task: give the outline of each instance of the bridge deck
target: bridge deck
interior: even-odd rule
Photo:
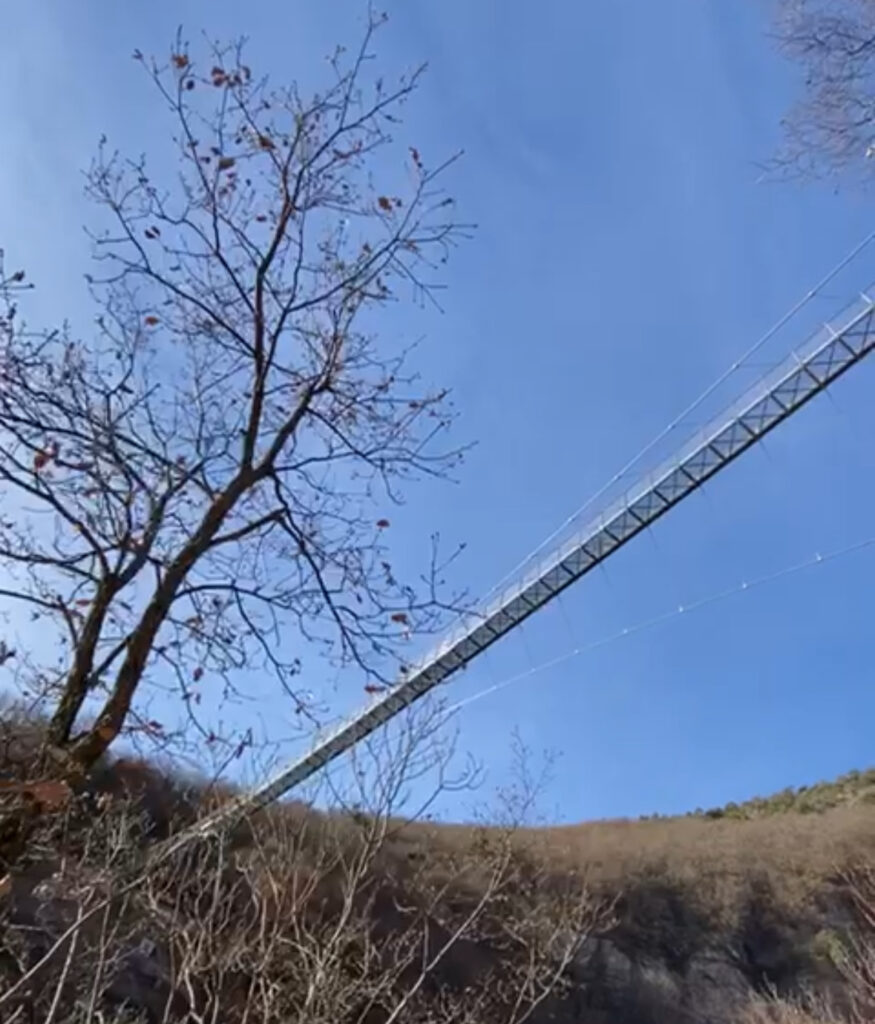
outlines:
[[[875,301],[865,294],[769,375],[762,379],[729,409],[590,523],[482,610],[471,615],[399,683],[330,734],[318,740],[309,752],[290,764],[269,782],[225,807],[216,815],[201,822],[196,831],[209,832],[231,817],[268,804],[308,778],[441,683],[671,509],[875,349]]]

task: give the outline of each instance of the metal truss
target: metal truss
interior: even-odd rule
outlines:
[[[758,384],[680,450],[526,576],[464,624],[390,690],[330,734],[318,740],[309,752],[290,764],[266,784],[232,802],[196,826],[197,833],[206,834],[235,817],[271,803],[315,773],[456,672],[679,503],[875,349],[875,301],[864,293],[858,301]]]

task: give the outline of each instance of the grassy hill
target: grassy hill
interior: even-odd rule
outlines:
[[[790,812],[802,814],[818,813],[837,807],[861,804],[875,804],[875,767],[863,771],[853,770],[832,781],[820,782],[809,786],[789,787],[769,797],[755,797],[741,803],[731,802],[721,808],[691,811],[693,816],[715,819],[724,818],[739,820],[748,820]]]
[[[234,837],[228,863],[219,869],[213,853],[199,853],[121,900],[114,935],[113,983],[106,988],[118,1022],[160,1021],[185,955],[198,964],[198,999],[222,962],[222,1021],[244,1020],[233,1008],[256,977],[271,977],[278,993],[295,993],[265,1021],[376,1024],[416,1021],[551,1024],[748,1024],[764,1020],[830,1023],[840,1017],[810,1017],[768,999],[798,1000],[812,993],[841,1007],[847,988],[840,959],[864,923],[846,872],[860,865],[875,865],[875,770],[848,773],[837,780],[682,817],[598,822],[506,832],[497,826],[478,827],[319,814],[299,804],[277,807]],[[205,794],[141,762],[106,763],[81,799],[32,843],[24,867],[0,888],[0,974],[8,986],[24,964],[39,958],[100,887],[116,887],[128,851],[197,816]],[[426,945],[449,933],[487,892],[499,861],[511,869],[473,932],[446,957],[403,1014],[393,1018],[379,997],[362,995],[393,970],[393,986],[412,986],[408,973]],[[560,936],[577,928],[581,942],[562,969],[558,992],[525,1018],[511,1015],[510,980],[551,970]],[[332,962],[346,999],[302,1015],[301,1002],[319,968],[314,955],[336,932],[339,919],[355,933]],[[38,988],[28,988],[20,1013],[31,1012],[64,967],[61,954]],[[350,880],[368,835],[379,839],[350,896]],[[269,917],[275,946],[253,959],[252,936],[263,935]],[[587,900],[577,918],[564,895],[584,884]],[[64,1015],[56,1011],[54,1024],[81,1024],[72,994]],[[86,977],[84,949],[103,949],[95,932],[77,953]],[[260,907],[259,932],[246,908]],[[183,1009],[167,1021],[189,1020]]]

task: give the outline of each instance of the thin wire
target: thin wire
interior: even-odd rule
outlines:
[[[816,554],[806,561],[725,590],[645,620],[595,641],[574,649],[488,687],[448,707],[444,713],[448,719],[462,709],[510,686],[579,656],[661,624],[679,616],[702,608],[805,570],[875,546],[875,535],[865,540],[824,555]]]
[[[812,288],[691,404],[644,447],[611,478],[548,536],[500,579],[481,599],[484,603],[530,562],[611,488],[618,482],[676,428],[756,353],[875,239],[874,229],[840,261]]]
[[[664,623],[685,614],[689,613],[817,566],[822,565],[875,546],[874,536],[824,555],[816,553],[807,560],[715,593],[688,604],[681,604],[675,609],[652,617],[585,645],[580,646],[493,684],[443,709],[441,715],[445,725],[458,712],[476,702],[568,661]],[[322,771],[322,777],[336,780],[338,774],[343,768],[342,764],[327,765]]]

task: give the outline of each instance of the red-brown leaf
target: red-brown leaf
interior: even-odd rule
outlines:
[[[391,211],[392,207],[392,202],[388,197],[384,196],[379,196],[377,202],[379,207],[384,211]]]
[[[406,613],[402,612],[396,612],[391,615],[391,620],[395,623],[406,625],[409,623],[408,617]]]
[[[70,787],[65,782],[57,780],[49,780],[36,783],[31,787],[31,792],[38,803],[46,809],[61,809],[69,802],[71,795]]]
[[[148,326],[156,326],[160,322],[158,317],[154,315],[147,315],[144,319],[144,323]]]
[[[390,523],[388,519],[382,518],[376,521],[376,526],[380,529],[384,529],[389,527]]]

